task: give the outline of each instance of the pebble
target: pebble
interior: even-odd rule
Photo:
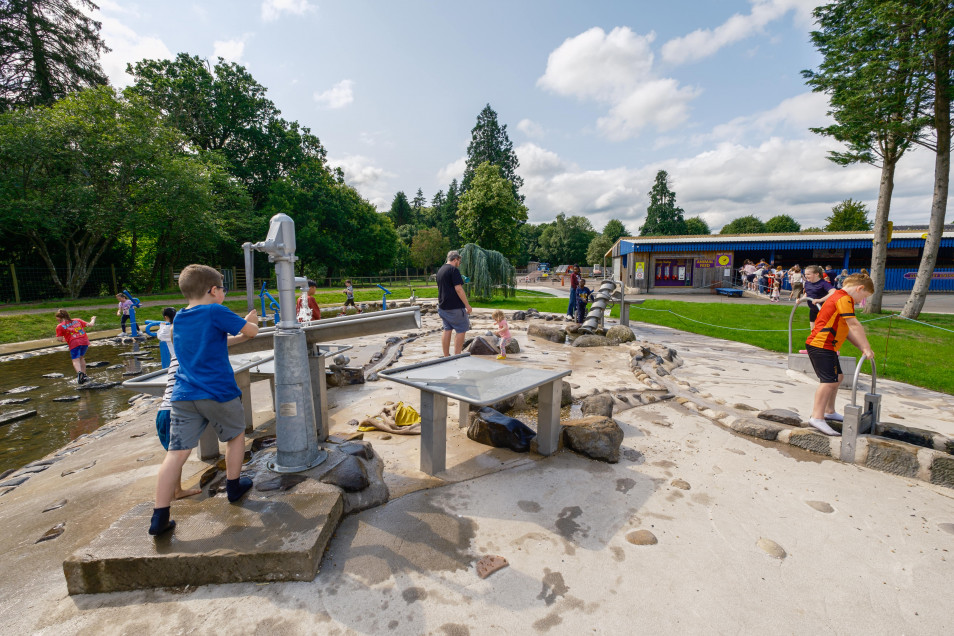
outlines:
[[[806,501],[805,503],[809,506],[818,511],[827,514],[833,513],[834,509],[829,503],[821,501]]]
[[[46,541],[55,539],[62,535],[65,530],[66,521],[61,522],[53,527],[41,536],[35,543],[38,543]]]
[[[486,555],[479,560],[476,564],[476,569],[478,576],[482,579],[486,578],[491,574],[509,565],[508,561],[504,557],[497,555]]]
[[[648,545],[654,545],[658,543],[658,539],[656,537],[650,530],[641,529],[630,532],[626,536],[626,540],[632,544],[645,546]]]
[[[683,490],[690,490],[691,488],[690,484],[684,480],[680,479],[674,479],[671,483],[673,487]]]
[[[765,538],[760,538],[757,542],[757,546],[773,558],[782,559],[786,558],[787,554],[783,548],[773,540]]]

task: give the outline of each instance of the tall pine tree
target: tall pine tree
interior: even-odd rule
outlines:
[[[3,0],[0,4],[0,111],[19,106],[51,105],[69,93],[85,88],[108,84],[108,80],[98,61],[101,54],[110,51],[99,36],[101,24],[87,15],[99,7],[89,0]]]
[[[500,125],[495,111],[487,104],[478,116],[476,125],[472,130],[472,138],[467,150],[466,166],[460,190],[460,195],[468,190],[474,178],[476,169],[484,162],[488,162],[497,168],[501,177],[511,182],[515,200],[522,204],[525,198],[519,191],[523,184],[523,180],[516,172],[519,162],[513,149],[513,145],[508,136],[506,125]]]
[[[640,236],[673,235],[682,235],[686,233],[686,226],[684,218],[684,211],[676,205],[676,194],[670,189],[669,174],[664,170],[658,170],[653,187],[649,193],[650,199],[646,220],[640,231]]]

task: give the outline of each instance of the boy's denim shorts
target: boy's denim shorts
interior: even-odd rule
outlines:
[[[438,308],[438,313],[443,322],[443,331],[449,331],[453,330],[457,333],[464,333],[470,329],[470,320],[465,308],[446,310]]]
[[[76,359],[84,357],[88,349],[88,345],[81,345],[69,350],[70,355],[71,359]]]
[[[220,402],[210,399],[191,401],[173,401],[170,425],[168,450],[189,450],[197,446],[199,438],[209,423],[213,426],[220,441],[227,442],[245,432],[245,421],[241,398],[238,397],[226,402]]]

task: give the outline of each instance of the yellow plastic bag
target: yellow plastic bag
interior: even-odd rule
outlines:
[[[399,402],[396,409],[395,416],[395,422],[397,426],[410,426],[421,422],[421,417],[413,407],[406,405],[402,402]]]

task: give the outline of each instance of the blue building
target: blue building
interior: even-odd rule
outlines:
[[[852,273],[871,266],[873,232],[821,232],[817,233],[632,237],[620,238],[607,254],[612,260],[613,278],[643,293],[679,292],[694,292],[739,282],[739,270],[748,259],[757,264],[761,259],[787,270],[797,264],[804,268],[809,265],[819,265],[840,271],[846,269]],[[885,291],[904,292],[912,289],[924,247],[926,227],[914,229],[896,227],[888,244]],[[930,291],[954,291],[954,230],[948,228],[943,235]]]

